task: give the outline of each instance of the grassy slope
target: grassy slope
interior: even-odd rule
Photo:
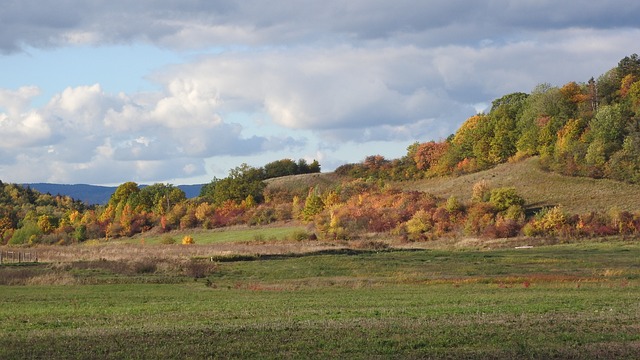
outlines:
[[[403,188],[429,192],[435,195],[445,197],[452,195],[465,200],[470,199],[473,185],[478,181],[486,180],[492,188],[501,187],[516,187],[518,191],[527,201],[527,206],[531,207],[554,206],[559,205],[571,213],[583,213],[591,211],[607,211],[612,208],[616,207],[621,210],[636,211],[640,210],[640,185],[633,185],[605,179],[594,179],[582,177],[571,177],[544,171],[537,166],[537,158],[531,158],[517,163],[506,163],[485,171],[454,178],[438,178],[400,184]]]
[[[273,189],[285,189],[297,193],[302,193],[306,194],[310,186],[320,189],[322,191],[332,188],[337,184],[338,184],[343,180],[340,176],[334,173],[315,173],[313,174],[307,174],[288,176],[270,179],[266,180],[268,188]]]

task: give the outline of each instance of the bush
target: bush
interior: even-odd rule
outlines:
[[[187,235],[188,236],[184,236],[182,240],[182,245],[190,245],[195,243],[193,238],[191,236]]]
[[[143,259],[145,260],[138,261],[133,264],[132,268],[136,274],[150,274],[156,272],[157,268],[157,265],[155,260],[151,259]]]
[[[406,229],[409,240],[417,240],[422,239],[424,234],[432,230],[434,225],[432,219],[432,217],[430,213],[424,210],[418,210],[411,219],[406,222]]]
[[[485,180],[481,180],[473,185],[472,194],[472,202],[487,202],[490,198],[491,190],[488,184]]]
[[[454,196],[450,196],[447,201],[445,206],[446,210],[450,213],[455,214],[462,211],[464,208],[463,204]]]
[[[297,241],[302,241],[310,239],[310,235],[305,231],[301,230],[297,230],[292,234],[292,238]]]
[[[36,243],[38,238],[42,233],[39,227],[35,224],[27,222],[21,228],[16,230],[11,238],[8,242],[9,245],[18,245],[27,244],[36,240]]]
[[[167,234],[163,236],[162,237],[160,241],[161,244],[169,245],[171,244],[175,244],[176,242],[175,238]]]
[[[523,227],[523,233],[527,236],[552,235],[557,235],[564,225],[565,225],[567,218],[563,211],[558,206],[551,208],[545,208],[536,214],[533,220],[532,220]]]
[[[472,235],[478,235],[482,234],[485,228],[490,225],[493,225],[495,221],[495,209],[490,203],[480,202],[472,205],[468,210],[467,220],[465,224],[465,233]]]
[[[521,196],[517,194],[516,189],[512,187],[507,187],[505,188],[499,188],[491,190],[489,201],[495,208],[499,212],[507,210],[510,207],[515,205],[518,206],[522,206],[525,204],[525,200]]]
[[[185,265],[184,270],[185,274],[189,276],[195,278],[193,279],[203,278],[213,273],[217,268],[217,264],[210,262],[205,262],[192,260]]]

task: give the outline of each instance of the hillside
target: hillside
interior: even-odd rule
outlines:
[[[584,177],[572,177],[544,171],[538,165],[538,158],[531,158],[515,163],[505,163],[488,170],[456,177],[443,177],[421,180],[396,183],[397,186],[407,190],[417,190],[431,193],[439,197],[447,198],[452,195],[464,201],[470,200],[473,185],[482,180],[487,181],[490,187],[515,187],[527,202],[526,207],[542,207],[559,205],[570,213],[584,213],[592,211],[600,211],[604,212],[616,207],[620,210],[637,211],[640,203],[640,185],[624,183],[607,179],[596,179]]]
[[[267,186],[266,190],[271,191],[284,190],[293,193],[306,194],[311,187],[324,191],[332,188],[339,184],[344,180],[351,180],[334,173],[314,173],[312,174],[306,174],[285,176],[266,180]]]
[[[471,200],[472,188],[475,183],[484,180],[493,188],[504,187],[515,187],[518,193],[524,197],[528,208],[549,207],[559,205],[570,213],[586,213],[592,211],[605,212],[613,208],[630,211],[637,211],[640,203],[640,186],[607,179],[596,179],[585,177],[573,177],[545,171],[539,167],[539,158],[535,157],[514,163],[505,163],[485,171],[459,176],[436,177],[436,178],[398,182],[390,182],[391,186],[406,190],[415,190],[430,193],[440,198],[448,198],[452,195],[465,202]],[[324,190],[334,187],[346,179],[334,173],[324,173],[283,177],[269,180],[267,190],[285,189],[294,192],[306,191],[309,187],[317,187]]]

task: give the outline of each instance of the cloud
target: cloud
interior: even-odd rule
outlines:
[[[431,58],[429,51],[412,47],[396,47],[364,49],[341,46],[333,48],[318,49],[303,47],[284,50],[262,50],[257,53],[244,51],[205,57],[196,62],[175,67],[155,76],[161,82],[168,82],[172,79],[188,79],[189,83],[207,93],[216,94],[219,109],[224,111],[265,112],[273,122],[285,128],[319,130],[342,129],[355,129],[388,125],[402,125],[428,118],[438,118],[456,103],[442,92],[442,78],[433,68],[425,65]]]
[[[242,124],[225,122],[217,110],[218,105],[215,96],[187,81],[173,81],[166,84],[165,92],[153,94],[106,94],[98,84],[88,86],[70,87],[52,97],[47,104],[38,109],[28,108],[30,98],[39,93],[36,88],[27,87],[16,90],[0,90],[0,106],[8,111],[0,112],[0,149],[3,153],[2,172],[14,179],[27,174],[42,181],[81,181],[97,183],[117,182],[127,178],[149,181],[167,178],[188,177],[205,174],[203,159],[214,156],[226,155],[239,156],[299,147],[305,142],[291,137],[259,136],[245,136]]]
[[[486,2],[441,0],[425,2],[402,0],[391,2],[382,0],[370,1],[359,0],[349,1],[328,0],[323,2],[283,0],[276,2],[266,2],[258,0],[196,1],[158,1],[154,2],[114,0],[107,2],[89,2],[78,0],[53,3],[46,3],[36,0],[5,3],[0,18],[0,48],[5,52],[18,51],[26,45],[38,47],[63,46],[77,44],[99,45],[142,41],[175,48],[200,48],[231,45],[262,46],[330,41],[402,41],[436,46],[453,42],[464,44],[511,34],[518,37],[522,32],[544,29],[581,28],[607,29],[636,27],[640,11],[640,4],[630,0],[623,0],[605,3],[586,0],[559,3],[554,1],[499,0]]]

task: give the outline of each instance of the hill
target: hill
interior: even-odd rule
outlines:
[[[558,205],[570,213],[585,213],[593,211],[605,212],[613,208],[629,211],[637,211],[640,203],[640,185],[621,182],[608,179],[597,179],[586,177],[572,177],[542,170],[539,164],[539,158],[534,157],[513,163],[505,163],[484,171],[458,176],[450,176],[388,183],[393,187],[430,193],[441,198],[453,196],[465,202],[471,199],[473,184],[485,180],[491,188],[506,187],[515,187],[518,193],[524,197],[528,208],[552,207]],[[336,186],[346,178],[333,173],[289,176],[273,179],[268,182],[267,190],[285,189],[294,192],[304,191],[312,186],[325,190]]]
[[[502,187],[515,187],[527,202],[526,206],[530,208],[560,205],[564,209],[571,213],[584,213],[592,211],[598,211],[605,212],[613,208],[630,211],[637,211],[640,203],[640,185],[625,183],[607,179],[596,179],[585,177],[572,177],[542,170],[538,164],[539,158],[530,158],[519,162],[502,164],[488,170],[456,177],[444,177],[396,183],[395,185],[406,190],[417,190],[431,193],[437,196],[446,198],[453,195],[464,201],[470,200],[473,185],[478,182],[484,180],[493,188]]]
[[[101,186],[82,184],[62,184],[40,183],[29,183],[22,186],[27,186],[34,190],[42,193],[55,195],[59,194],[69,196],[90,205],[99,205],[106,204],[117,187]],[[185,192],[187,198],[192,198],[196,197],[200,194],[201,184],[194,185],[179,185],[178,188]],[[143,188],[145,185],[141,185]]]

